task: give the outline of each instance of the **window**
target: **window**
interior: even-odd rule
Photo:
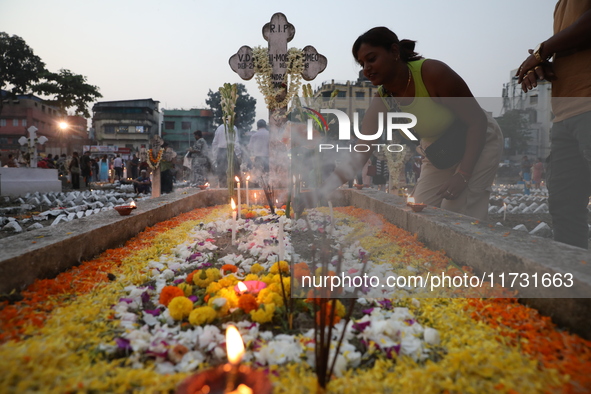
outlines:
[[[0,127],[2,127],[6,126],[6,119],[0,119]]]
[[[138,133],[144,133],[144,126],[135,126],[135,132]]]
[[[27,126],[27,121],[26,119],[22,119],[21,124],[24,128],[25,127]]]
[[[182,130],[190,130],[191,128],[191,122],[181,122],[181,126]]]
[[[365,92],[358,92],[360,91],[356,92],[356,99],[359,100],[363,100],[365,97]]]
[[[175,128],[175,122],[173,121],[166,121],[165,124],[165,129],[168,130],[174,130]]]
[[[104,133],[107,134],[114,134],[115,132],[115,126],[111,125],[105,125],[104,128]]]
[[[12,124],[14,126],[18,126],[18,119],[14,118],[16,119],[13,119]]]
[[[115,133],[128,133],[128,126],[115,126]]]

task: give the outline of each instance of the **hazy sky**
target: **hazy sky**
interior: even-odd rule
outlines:
[[[362,33],[375,26],[388,26],[402,38],[417,40],[416,50],[425,57],[444,61],[466,80],[474,95],[478,97],[500,97],[503,83],[509,82],[510,70],[517,68],[527,55],[527,51],[552,34],[552,15],[557,0],[403,0],[343,1],[302,0],[287,2],[256,1],[144,0],[0,0],[0,31],[21,36],[52,72],[64,68],[86,76],[89,83],[99,87],[104,101],[149,98],[160,101],[162,109],[204,107],[209,89],[215,91],[225,82],[243,82],[251,95],[257,99],[257,117],[267,117],[264,101],[254,81],[242,81],[229,67],[228,60],[242,45],[257,46],[267,44],[260,31],[275,12],[283,12],[296,29],[295,37],[287,46],[301,48],[310,44],[328,58],[328,67],[312,82],[313,88],[332,79],[343,81],[356,79],[360,69],[351,56],[351,44]]]

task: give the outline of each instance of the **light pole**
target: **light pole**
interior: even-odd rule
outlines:
[[[62,140],[62,144],[59,145],[63,145],[63,140],[65,131],[69,128],[69,124],[68,123],[64,121],[60,121],[58,124],[59,129],[62,131],[61,136],[60,136]],[[69,138],[66,138],[66,155],[70,155],[70,151],[69,146],[70,146],[69,142]]]

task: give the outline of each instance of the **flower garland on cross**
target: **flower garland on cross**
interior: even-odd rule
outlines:
[[[154,149],[149,149],[148,152],[148,158],[147,162],[149,166],[152,170],[156,170],[158,168],[163,156],[164,150],[163,148],[159,147],[158,148],[158,153],[155,158],[154,155]]]

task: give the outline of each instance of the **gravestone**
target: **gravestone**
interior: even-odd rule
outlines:
[[[287,19],[283,13],[274,13],[271,18],[270,22],[264,25],[262,31],[263,37],[268,43],[268,51],[269,61],[272,67],[272,87],[278,90],[275,98],[276,102],[282,101],[285,97],[287,89],[284,85],[284,78],[288,68],[288,50],[287,43],[291,41],[295,35],[295,28]],[[285,179],[286,174],[282,174],[278,169],[282,167],[281,163],[285,164],[285,156],[287,149],[285,144],[281,142],[279,136],[283,135],[287,120],[285,115],[287,107],[270,110],[268,123],[270,134],[270,171],[275,174],[275,179]],[[327,58],[319,53],[313,46],[309,45],[302,49],[304,68],[301,75],[304,80],[311,81],[327,67]],[[242,46],[229,60],[230,67],[244,80],[251,80],[255,74],[254,61],[252,49],[248,46]]]
[[[36,132],[39,130],[34,126],[30,126],[27,130],[29,133],[29,137],[21,137],[18,141],[21,146],[28,145],[28,151],[30,159],[30,167],[37,168],[37,143],[42,145],[49,140],[44,136],[37,138]]]
[[[152,189],[151,196],[155,198],[160,196],[161,192],[161,180],[160,163],[158,163],[155,168],[152,172]],[[150,142],[152,153],[152,157],[158,157],[159,153],[164,142],[158,135],[155,135]],[[149,162],[152,160],[148,157]],[[151,154],[148,151],[148,156]]]

